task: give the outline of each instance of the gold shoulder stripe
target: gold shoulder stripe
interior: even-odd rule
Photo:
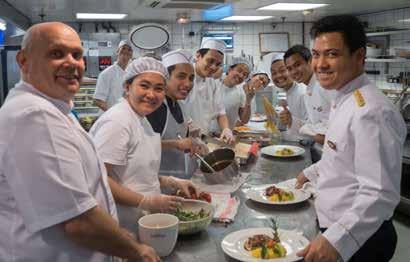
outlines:
[[[357,88],[353,93],[355,99],[357,104],[359,107],[363,107],[366,103],[361,93]]]

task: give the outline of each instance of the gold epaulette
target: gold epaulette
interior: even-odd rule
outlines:
[[[359,107],[363,107],[366,103],[361,93],[357,88],[353,93],[354,97],[356,101],[356,103]]]

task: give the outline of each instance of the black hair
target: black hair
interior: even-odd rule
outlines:
[[[203,48],[201,50],[200,48],[197,52],[201,55],[199,56],[204,57],[206,54],[210,49],[208,48]],[[215,49],[216,51],[222,55],[224,55],[224,53],[220,51]]]
[[[302,45],[295,45],[288,49],[284,55],[284,59],[286,62],[286,59],[295,54],[299,54],[306,62],[309,62],[311,60],[312,56],[310,50],[306,47]]]
[[[172,65],[168,67],[167,66],[167,70],[170,77],[172,73],[176,68],[176,65]]]
[[[320,19],[314,23],[310,31],[310,34],[313,39],[324,33],[338,32],[342,34],[345,43],[349,49],[351,54],[360,48],[366,48],[366,36],[363,25],[358,18],[352,15],[335,15],[333,16],[328,16]]]
[[[135,79],[137,75],[134,76],[129,79],[125,81],[125,83],[131,85],[134,80]]]

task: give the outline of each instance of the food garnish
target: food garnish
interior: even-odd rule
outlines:
[[[292,191],[287,191],[283,189],[277,187],[273,185],[271,186],[266,188],[265,190],[265,194],[271,202],[276,202],[291,201],[295,199],[294,195]]]

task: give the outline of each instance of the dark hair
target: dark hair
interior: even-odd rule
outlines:
[[[125,81],[125,83],[131,85],[134,80],[135,79],[137,75],[134,76],[129,79]]]
[[[298,54],[307,62],[309,62],[310,61],[312,56],[310,50],[306,47],[302,45],[295,45],[288,49],[284,55],[284,61],[294,54]]]
[[[199,56],[204,57],[206,54],[210,49],[208,48],[203,48],[201,50],[200,48],[197,52],[201,55]],[[223,55],[225,54],[220,51],[215,49],[216,51],[222,55]]]
[[[357,17],[350,15],[335,15],[333,16],[328,16],[320,19],[314,23],[311,29],[310,34],[313,39],[324,33],[337,32],[341,33],[344,39],[345,44],[347,45],[351,53],[352,53],[360,48],[366,48],[366,35],[364,31],[364,27]]]
[[[172,65],[168,67],[167,66],[167,70],[170,77],[172,73],[176,68],[176,65]]]

